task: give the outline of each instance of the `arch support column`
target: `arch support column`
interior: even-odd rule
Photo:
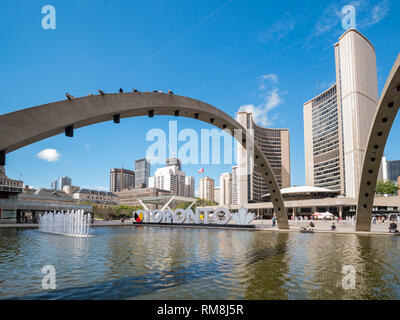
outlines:
[[[366,149],[359,189],[356,213],[356,231],[370,231],[371,227],[372,213],[375,194],[376,185],[379,171],[384,151],[389,134],[400,106],[400,54],[393,67],[387,80],[380,99],[375,117],[370,131],[368,144]]]

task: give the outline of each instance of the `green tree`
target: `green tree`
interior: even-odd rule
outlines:
[[[180,202],[176,207],[176,209],[182,209],[186,210],[192,203],[193,202]]]
[[[218,206],[218,203],[209,201],[210,200],[206,200],[198,198],[196,202],[191,208],[194,212],[196,209],[196,207]],[[180,202],[177,206],[176,208],[178,209],[182,209],[186,210],[192,203],[193,202]]]
[[[384,181],[379,181],[377,184],[376,188],[376,192],[377,194],[386,195],[384,194],[390,195],[394,195],[398,193],[399,187],[397,184],[392,181],[382,182]]]

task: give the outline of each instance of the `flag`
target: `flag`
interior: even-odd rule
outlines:
[[[199,174],[200,174],[204,172],[204,168],[203,168],[199,170]]]

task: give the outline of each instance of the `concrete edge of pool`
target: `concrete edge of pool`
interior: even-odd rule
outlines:
[[[125,223],[110,221],[112,222],[95,222],[92,226],[93,227],[152,227],[161,228],[165,227],[170,228],[192,228],[205,229],[236,230],[249,231],[268,232],[301,233],[301,229],[278,230],[280,229],[266,228],[260,227],[256,225],[247,226],[211,225],[195,224],[197,225],[181,224],[169,224],[147,223],[133,223],[131,222]],[[344,231],[342,230],[331,231],[327,230],[314,230],[314,232],[308,234],[346,234],[369,235],[392,236],[400,236],[400,233],[394,233],[374,231],[368,232],[349,230]],[[0,229],[6,228],[25,229],[37,229],[39,225],[35,224],[6,224],[2,223],[4,224],[0,224]]]

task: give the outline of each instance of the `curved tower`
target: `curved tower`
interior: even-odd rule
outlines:
[[[374,47],[361,33],[354,29],[349,29],[341,36],[335,48],[336,84],[332,85],[330,88],[304,104],[304,129],[305,151],[306,185],[320,187],[339,191],[347,197],[353,198],[357,196],[361,173],[369,132],[377,107],[378,96],[376,58]]]
[[[259,146],[264,155],[267,159],[277,180],[279,187],[284,188],[290,187],[290,160],[289,133],[289,129],[275,129],[265,128],[257,125],[254,121],[251,113],[243,112],[237,112],[237,121],[248,130],[250,135],[254,136],[254,143]],[[238,146],[237,160],[238,164],[238,205],[250,202],[259,202],[263,201],[262,196],[269,192],[261,175],[258,169],[255,165],[253,170],[253,162],[242,147]]]

